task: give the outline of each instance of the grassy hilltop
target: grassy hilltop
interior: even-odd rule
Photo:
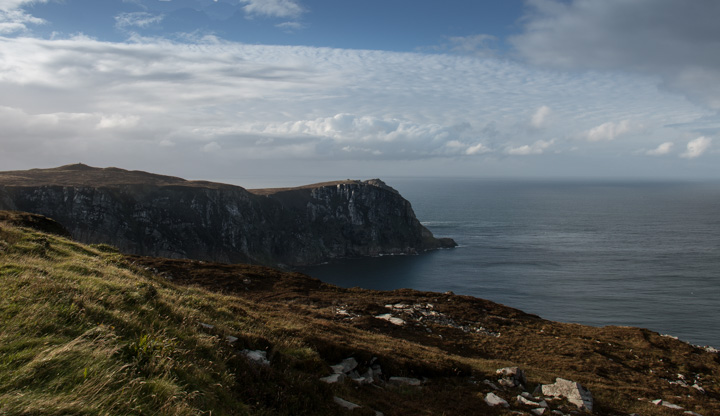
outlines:
[[[426,415],[511,414],[514,410],[530,415],[531,408],[516,401],[520,387],[499,387],[495,369],[517,365],[527,373],[526,390],[532,393],[536,385],[554,383],[556,376],[582,383],[594,396],[594,414],[682,415],[685,410],[706,416],[720,414],[720,360],[717,354],[644,329],[611,327],[597,328],[551,322],[502,305],[465,296],[403,290],[388,292],[338,288],[297,273],[287,273],[264,267],[125,256],[108,245],[83,245],[69,239],[60,226],[40,216],[6,212],[0,214],[0,415],[322,415],[345,414]],[[358,383],[348,378],[332,385],[319,380],[333,373],[330,367],[352,356],[358,363],[358,372],[381,367],[373,382]],[[566,400],[548,400],[550,408],[568,415],[579,410]],[[510,401],[510,409],[488,406],[484,399],[490,391]],[[246,351],[264,351],[269,364],[249,358]],[[337,403],[337,397],[361,406],[351,412]],[[683,407],[682,411],[651,403],[656,398]],[[402,319],[399,325],[376,317],[389,314]],[[423,382],[418,387],[393,377],[406,377]]]

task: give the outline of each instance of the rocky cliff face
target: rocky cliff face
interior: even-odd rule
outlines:
[[[100,169],[78,164],[53,169],[0,172],[0,209],[28,211],[54,218],[69,229],[75,239],[88,243],[110,243],[129,253],[172,258],[188,258],[226,262],[248,262],[297,266],[317,263],[336,258],[393,254],[409,254],[431,249],[455,246],[452,240],[435,238],[416,218],[409,202],[380,180],[334,182],[287,189],[249,191],[241,187],[207,182],[189,181],[177,178],[112,168]]]

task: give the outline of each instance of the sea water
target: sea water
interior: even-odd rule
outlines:
[[[720,347],[720,183],[580,182],[558,181],[495,181],[471,179],[412,179],[397,178],[386,181],[412,203],[416,216],[438,237],[453,237],[460,247],[411,256],[389,256],[376,258],[347,260],[309,268],[305,272],[324,281],[341,286],[386,290],[406,288],[471,295],[504,304],[552,320],[598,326],[615,325],[645,327],[696,344]]]

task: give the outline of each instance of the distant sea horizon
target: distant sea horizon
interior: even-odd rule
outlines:
[[[389,178],[384,180],[410,201],[419,220],[438,237],[452,237],[459,244],[458,248],[428,252],[415,256],[388,256],[375,258],[349,259],[303,269],[309,275],[339,286],[386,290],[404,288],[469,295],[501,303],[550,320],[596,326],[615,325],[641,327],[677,337],[693,344],[720,347],[720,205],[720,182],[596,180],[543,180],[432,178]]]

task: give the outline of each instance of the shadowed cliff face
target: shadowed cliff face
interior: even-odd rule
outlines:
[[[79,164],[52,169],[0,172],[0,209],[28,211],[52,217],[68,228],[74,238],[87,243],[110,243],[129,253],[174,258],[189,258],[233,263],[242,262],[296,266],[318,263],[336,258],[393,254],[409,254],[431,249],[455,246],[451,240],[435,238],[416,218],[409,202],[380,180],[334,182],[287,189],[246,190],[236,186],[182,179],[114,168],[100,169]]]

